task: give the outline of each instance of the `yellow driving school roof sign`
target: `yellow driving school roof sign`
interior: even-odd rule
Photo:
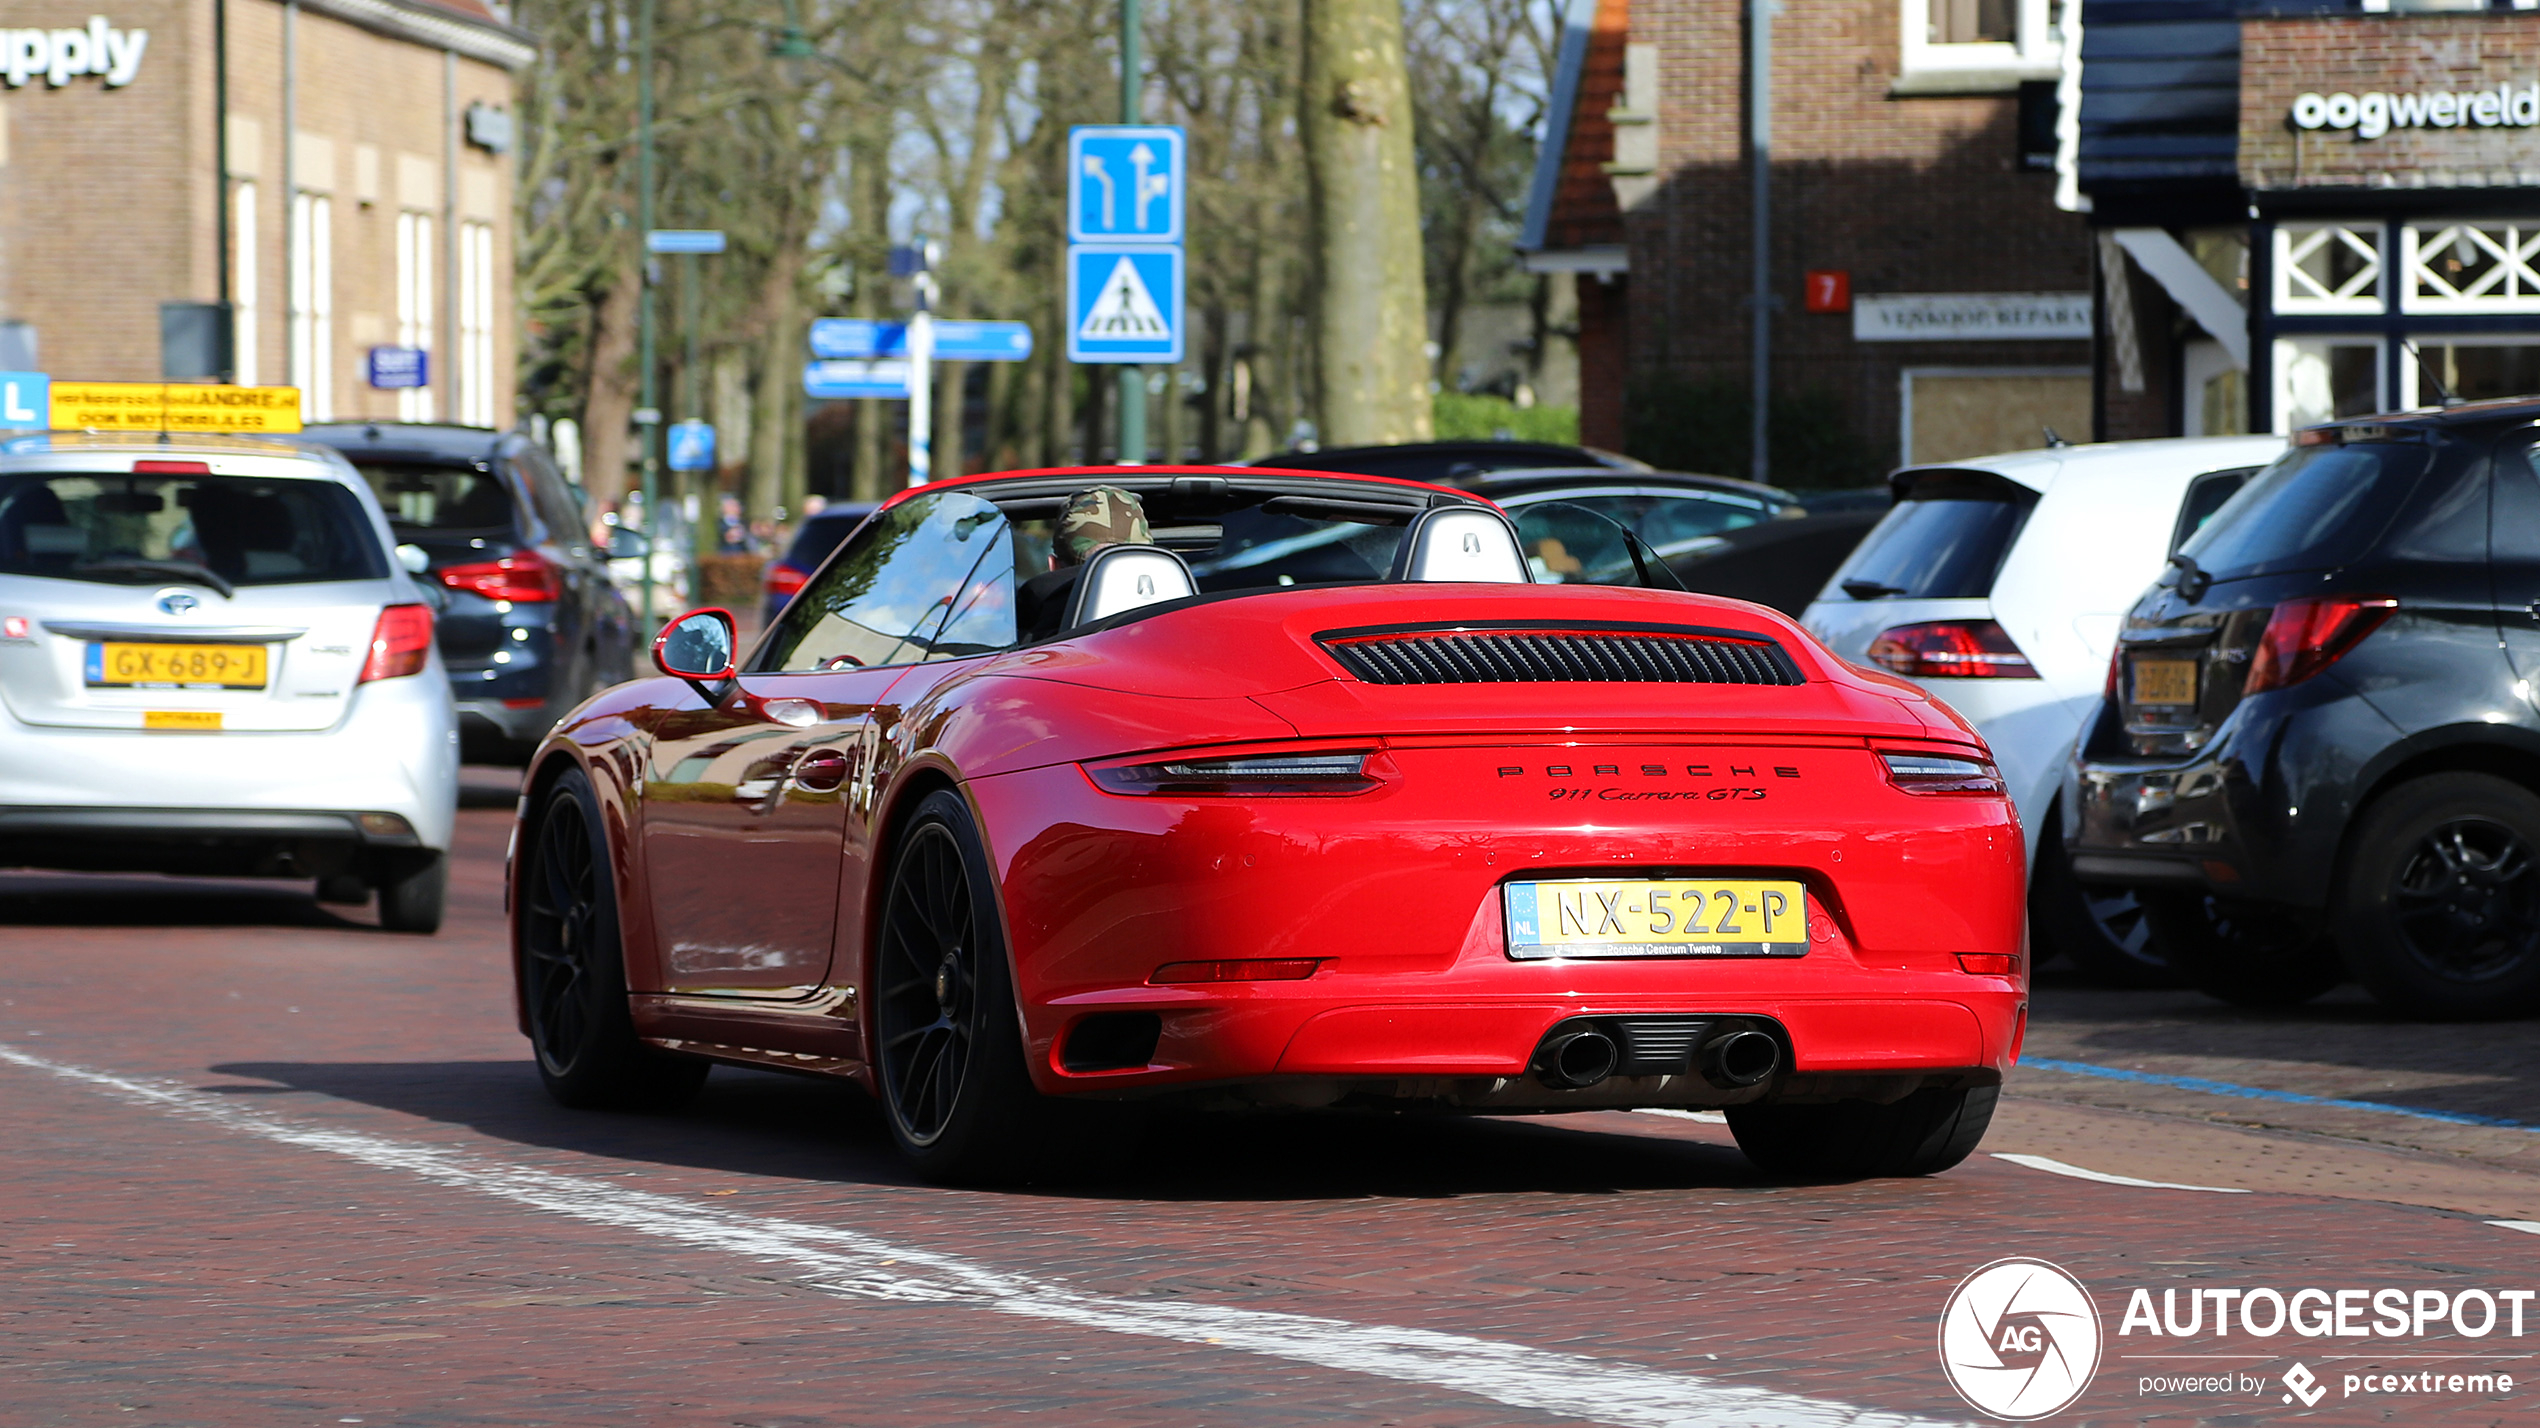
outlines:
[[[246,434],[290,434],[302,430],[300,391],[297,387],[252,387],[182,383],[55,382],[50,385],[50,427],[55,430],[135,431]]]

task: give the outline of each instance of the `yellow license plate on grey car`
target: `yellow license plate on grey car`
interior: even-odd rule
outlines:
[[[1794,880],[1688,878],[1637,880],[1549,880],[1509,883],[1504,888],[1509,954],[1517,959],[1740,956],[1803,956],[1808,948],[1808,910],[1803,885]]]
[[[268,684],[268,649],[262,645],[133,643],[104,641],[87,645],[84,682],[91,687],[170,687],[201,686],[260,689]]]
[[[2131,661],[2132,699],[2137,705],[2193,706],[2196,702],[2197,662],[2191,659],[2150,659],[2138,658]]]

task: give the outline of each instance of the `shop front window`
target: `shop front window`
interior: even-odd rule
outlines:
[[[2402,292],[2402,310],[2415,313],[2476,312],[2540,312],[2540,270],[2533,261],[2540,256],[2540,226],[2506,222],[2465,222],[2446,225],[2410,225],[2402,231],[2407,273]]]
[[[2309,424],[2372,414],[2380,409],[2382,343],[2374,337],[2280,338],[2273,344],[2276,430],[2283,433]]]
[[[2428,406],[2441,403],[2447,393],[2465,402],[2540,394],[2540,343],[2526,335],[2489,338],[2464,336],[2419,337],[2402,349],[2401,394],[2405,405]]]
[[[2289,314],[2381,312],[2382,230],[2378,222],[2357,222],[2280,225],[2275,231],[2273,310]]]

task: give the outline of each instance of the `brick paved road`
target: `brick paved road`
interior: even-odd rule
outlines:
[[[2131,1290],[2540,1290],[2540,1238],[2486,1222],[2540,1219],[2533,1132],[2024,1069],[1983,1157],[1932,1181],[1793,1187],[1756,1176],[1716,1124],[1621,1112],[1508,1123],[1327,1117],[1174,1124],[1116,1179],[1019,1194],[938,1191],[903,1175],[872,1112],[842,1088],[721,1070],[695,1105],[664,1118],[572,1115],[545,1102],[510,1025],[497,911],[507,797],[491,784],[466,815],[451,928],[432,940],[385,935],[282,887],[0,873],[0,1424],[1428,1425],[1845,1423],[1853,1410],[1967,1422],[1932,1348],[1941,1304],[1962,1275],[2003,1255],[2051,1259],[2091,1287],[2109,1333],[2102,1370],[2065,1422],[2529,1423],[2540,1366],[2540,1301],[2523,1337],[2464,1338],[2442,1322],[2402,1339],[2116,1335]],[[2540,1121],[2529,1027],[2427,1030],[2380,1024],[2357,1002],[2256,1020],[2181,996],[2041,989],[2032,1055],[2091,1066],[2407,1108]],[[2510,1395],[2344,1395],[2344,1375],[2510,1372]],[[2233,1372],[2264,1381],[2263,1392],[2144,1394],[2145,1377]],[[2102,1184],[1996,1158],[2003,1151],[2106,1173],[2249,1194]],[[2277,1378],[2298,1356],[2331,1386],[2315,1410],[2285,1405]]]

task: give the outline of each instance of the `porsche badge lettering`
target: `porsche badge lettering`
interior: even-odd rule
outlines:
[[[1620,764],[1554,764],[1543,766],[1541,775],[1556,780],[1615,778],[1716,780],[1721,779],[1801,779],[1800,769],[1785,765],[1641,763],[1627,766]],[[1547,798],[1556,801],[1641,802],[1715,801],[1761,801],[1769,795],[1763,783],[1707,783],[1693,788],[1631,788],[1609,784],[1561,783],[1547,790]],[[1524,765],[1498,766],[1497,778],[1521,777],[1535,771]]]

